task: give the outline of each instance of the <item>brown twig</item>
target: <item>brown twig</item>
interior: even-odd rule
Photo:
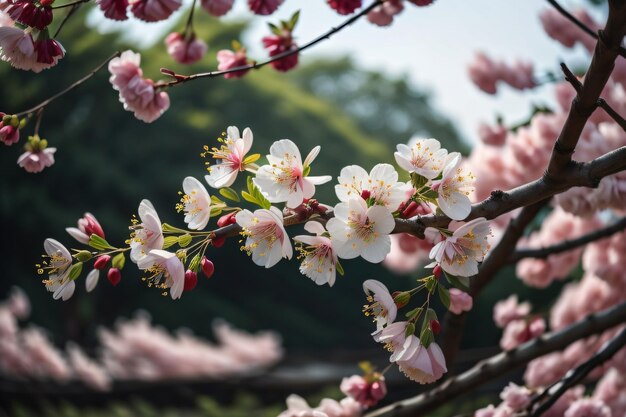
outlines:
[[[73,4],[72,3],[70,9],[64,17],[54,34],[53,37],[54,38],[58,37],[62,29],[66,23],[77,10],[82,6],[83,2],[77,2]]]
[[[189,75],[177,74],[166,69],[162,69],[162,73],[169,75],[175,78],[173,81],[156,84],[155,87],[162,88],[172,87],[181,84],[194,80],[204,78],[210,78],[232,73],[261,68],[271,63],[306,50],[315,45],[339,32],[346,27],[352,24],[368,13],[383,2],[385,0],[375,0],[374,2],[338,26],[332,28],[323,34],[303,45],[297,48],[289,50],[274,56],[269,59],[264,61],[220,71],[214,71]]]
[[[626,302],[589,316],[561,330],[545,334],[510,351],[506,351],[480,362],[467,371],[446,381],[440,386],[426,393],[390,405],[366,414],[365,417],[404,417],[424,415],[444,404],[479,386],[526,364],[531,360],[552,352],[563,349],[575,341],[601,332],[623,323],[626,319]]]
[[[616,233],[623,231],[626,227],[626,217],[623,217],[615,223],[611,225],[582,236],[578,238],[564,241],[555,245],[536,249],[521,249],[514,252],[508,259],[508,263],[514,263],[525,258],[531,258],[544,259],[552,255],[578,248],[592,242],[606,238]]]
[[[543,402],[536,407],[532,412],[524,415],[531,415],[531,417],[539,417],[551,408],[562,395],[568,390],[581,382],[589,373],[602,364],[613,357],[616,353],[626,345],[626,328],[624,328],[614,337],[602,346],[599,351],[588,360],[568,372],[564,377],[540,394],[537,398],[540,399],[547,398]],[[531,407],[535,404],[531,403]]]
[[[47,99],[35,106],[31,108],[15,114],[18,116],[22,116],[36,111],[46,106],[59,97],[64,95],[89,79],[93,76],[113,59],[120,56],[121,52],[117,51],[103,62],[86,75],[81,78],[70,85],[63,90]]]

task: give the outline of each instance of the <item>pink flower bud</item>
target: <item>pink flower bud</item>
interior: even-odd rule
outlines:
[[[380,400],[386,396],[387,390],[384,377],[379,374],[367,375],[366,378],[358,375],[354,375],[348,378],[343,379],[340,386],[341,391],[347,396],[352,398],[366,408],[376,405]]]
[[[10,125],[6,125],[0,121],[0,141],[4,143],[5,145],[9,146],[13,144],[18,142],[20,137],[19,130],[17,127]],[[0,117],[4,115],[0,112]]]
[[[196,273],[190,270],[185,271],[184,282],[184,291],[188,291],[193,290],[196,286],[198,281]]]
[[[221,50],[217,53],[218,66],[218,70],[224,71],[239,67],[245,66],[249,64],[245,49],[243,48],[236,51],[226,50],[227,49]],[[225,74],[224,73],[224,78],[228,79],[233,78],[242,78],[249,70],[245,70],[237,71]]]
[[[433,274],[436,279],[439,280],[440,280],[443,271],[440,265],[438,264],[434,267],[433,272]]]
[[[406,206],[401,212],[401,217],[407,219],[408,219],[417,215],[420,207],[420,205],[414,201],[410,201]]]
[[[223,15],[229,12],[233,6],[234,0],[202,0],[201,3],[202,8],[206,10],[210,14],[218,17]]]
[[[435,335],[439,334],[441,330],[441,325],[439,321],[435,319],[430,321],[430,327],[432,331]]]
[[[345,15],[353,13],[354,11],[362,6],[362,0],[328,0],[328,4],[341,15]]]
[[[85,213],[84,217],[78,221],[78,228],[82,231],[88,236],[95,234],[100,237],[104,239],[105,235],[103,230],[101,226],[95,217],[90,213]]]
[[[98,270],[102,270],[105,268],[111,257],[110,255],[100,255],[94,262],[94,268]]]
[[[236,223],[236,216],[237,212],[234,211],[232,212],[224,215],[219,218],[217,222],[217,226],[220,227],[224,227],[228,225]]]
[[[248,4],[251,11],[258,15],[269,15],[275,12],[278,7],[282,4],[284,0],[248,0]]]
[[[187,37],[180,33],[174,32],[168,35],[165,39],[165,43],[168,53],[173,59],[182,64],[191,64],[201,60],[208,48],[205,42],[196,38],[194,34]]]
[[[112,285],[114,286],[118,285],[121,280],[121,273],[119,269],[117,268],[110,268],[107,274],[107,278]]]
[[[213,262],[209,260],[204,255],[200,263],[200,266],[204,274],[207,278],[211,278],[214,273],[215,268]]]
[[[296,50],[297,46],[294,42],[290,31],[283,31],[283,34],[279,36],[275,34],[269,35],[262,39],[264,46],[268,51],[269,55],[272,57],[279,55],[288,51]],[[298,63],[298,51],[290,55],[271,63],[272,67],[278,71],[285,72],[295,67]]]

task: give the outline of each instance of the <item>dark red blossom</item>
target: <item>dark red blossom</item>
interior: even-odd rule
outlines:
[[[278,7],[282,4],[284,0],[248,0],[248,4],[251,11],[258,15],[269,15],[275,12]]]
[[[41,3],[30,0],[19,0],[17,1],[9,1],[4,5],[3,10],[6,13],[14,20],[24,25],[33,27],[39,30],[43,30],[52,22],[53,16],[51,5],[50,7],[51,2],[45,2],[46,6]]]
[[[328,0],[328,3],[330,6],[332,8],[340,14],[345,15],[353,13],[354,11],[362,6],[362,0]]]
[[[37,54],[37,61],[41,63],[50,64],[56,64],[56,62],[64,56],[65,52],[63,48],[59,42],[54,39],[49,38],[47,39],[38,39],[34,44],[35,50]]]

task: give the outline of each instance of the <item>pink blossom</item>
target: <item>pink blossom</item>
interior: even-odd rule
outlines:
[[[234,0],[201,0],[201,6],[210,14],[217,17],[222,16],[230,11],[233,5]]]
[[[66,381],[70,379],[72,371],[62,354],[57,348],[53,346],[48,338],[43,331],[37,328],[30,328],[21,332],[21,340],[22,354],[29,358],[30,366],[30,374],[34,377],[42,379],[52,378],[61,381]]]
[[[536,85],[533,74],[533,67],[530,62],[520,61],[516,61],[513,65],[509,65],[501,61],[496,62],[491,59],[484,53],[478,52],[468,67],[469,76],[475,85],[487,94],[495,94],[497,91],[496,83],[501,81],[516,89],[521,90],[534,88]]]
[[[592,243],[586,247],[582,260],[582,265],[585,272],[596,276],[609,284],[609,286],[617,288],[626,285],[626,272],[623,266],[626,261],[626,232],[618,233],[607,239],[603,239]]]
[[[283,2],[285,0],[248,0],[248,6],[252,12],[258,15],[269,15],[275,12],[278,8]]]
[[[11,64],[15,68],[25,70],[30,70],[38,72],[51,66],[42,64],[37,61],[37,54],[31,33],[15,27],[0,27],[0,59]]]
[[[167,19],[173,12],[180,8],[182,4],[182,0],[129,0],[131,11],[138,19],[148,22],[154,22]]]
[[[67,349],[68,357],[69,362],[73,370],[75,376],[77,377],[87,385],[92,388],[99,391],[108,391],[111,387],[112,381],[110,376],[101,365],[91,359],[75,344],[70,344]]]
[[[56,148],[46,148],[39,151],[26,151],[17,160],[18,165],[30,173],[40,173],[44,168],[52,166],[55,162],[54,157],[54,153],[56,152]]]
[[[592,51],[595,45],[596,41],[577,26],[570,21],[558,11],[552,8],[548,8],[540,14],[540,19],[546,33],[552,38],[568,48],[572,48],[577,43],[581,43],[588,51]],[[587,12],[585,9],[580,8],[571,13],[581,21],[594,32],[601,28]]]
[[[490,126],[484,123],[480,123],[478,130],[478,134],[483,143],[493,146],[501,146],[504,144],[508,131],[504,126],[500,124],[496,124],[495,126]]]
[[[3,11],[7,14],[14,20],[26,26],[32,27],[42,31],[52,22],[53,16],[52,8],[49,3],[45,5],[33,0],[9,0],[4,6]]]
[[[515,320],[508,323],[504,330],[500,345],[503,350],[511,350],[519,345],[537,337],[538,337],[545,332],[545,321],[541,318],[537,317],[529,321],[523,320]]]
[[[564,417],[611,417],[611,410],[600,400],[589,398],[582,398],[572,403],[565,412]]]
[[[389,26],[393,21],[394,16],[402,11],[404,7],[402,1],[403,0],[388,0],[382,4],[376,7],[368,13],[367,17],[368,21],[378,26]]]
[[[226,49],[218,51],[217,55],[218,65],[218,70],[222,71],[226,71],[231,69],[248,65],[248,60],[245,48],[242,48],[235,51],[228,50]],[[246,70],[237,71],[225,74],[224,73],[224,78],[228,79],[233,78],[241,78],[250,70],[246,69]]]
[[[152,80],[143,78],[143,73],[140,67],[140,55],[131,51],[125,51],[118,57],[111,60],[108,67],[111,74],[110,81],[114,89],[119,91],[119,97],[126,110],[134,112],[135,117],[147,123],[153,122],[164,112],[168,109],[170,104],[168,93],[156,89]]]
[[[342,15],[347,15],[353,13],[354,11],[362,6],[362,0],[327,0],[330,7],[334,9],[338,13]]]
[[[449,292],[450,296],[450,302],[449,311],[453,313],[458,315],[471,310],[473,305],[473,301],[472,297],[468,294],[456,288],[450,288]]]
[[[4,143],[5,145],[9,146],[18,142],[20,137],[19,128],[15,126],[10,123],[6,123],[1,120],[5,115],[5,113],[0,112],[0,141]]]
[[[601,401],[609,407],[613,416],[623,416],[626,412],[626,381],[625,374],[621,373],[614,368],[611,368],[600,380],[595,387],[592,398]]]
[[[293,394],[286,399],[287,410],[283,411],[278,417],[359,417],[362,413],[362,406],[356,401],[349,397],[338,401],[326,398],[322,399],[319,406],[315,408],[310,407],[307,401],[297,395]]]
[[[530,404],[532,392],[525,387],[517,385],[511,382],[508,386],[504,388],[500,395],[500,397],[508,407],[509,407],[514,411],[522,411]]]
[[[101,10],[104,12],[104,16],[110,19],[120,21],[128,19],[127,11],[129,4],[129,0],[95,0]]]
[[[420,264],[424,264],[433,245],[428,241],[424,239],[420,239],[412,235],[411,234],[393,234],[390,236],[391,240],[391,248],[389,254],[384,258],[383,264],[392,271],[398,274],[404,274],[412,272],[418,268]]]
[[[292,35],[290,31],[285,31],[282,35],[271,34],[262,38],[264,48],[268,50],[270,57],[273,57],[289,51],[297,50],[297,46],[293,40]],[[284,72],[288,71],[293,68],[298,64],[298,58],[299,52],[292,53],[293,54],[272,62],[271,64],[273,68],[279,71]]]
[[[94,234],[102,238],[106,238],[104,232],[101,226],[97,220],[92,214],[88,212],[84,214],[83,218],[80,218],[77,223],[77,228],[69,227],[71,228],[66,228],[66,231],[79,242],[84,244],[88,244],[90,239],[90,235]]]
[[[354,375],[348,378],[344,378],[341,383],[340,388],[343,393],[353,399],[365,408],[371,407],[377,404],[380,400],[386,396],[387,390],[384,377],[380,373],[369,378],[365,378],[359,375]]]
[[[530,303],[526,302],[522,303],[518,303],[517,295],[511,295],[506,299],[495,304],[493,312],[493,317],[494,321],[498,327],[503,328],[507,326],[512,321],[524,318],[530,313],[531,307]]]
[[[207,44],[193,34],[190,36],[186,37],[182,34],[177,32],[171,32],[165,39],[165,43],[168,53],[173,59],[182,64],[191,64],[201,60],[208,48]]]
[[[397,363],[401,371],[410,379],[421,384],[431,383],[441,378],[447,370],[443,354],[440,348],[436,343],[432,342],[427,348],[422,345],[419,338],[414,335],[410,335],[405,341],[401,349],[394,351],[389,360]]]
[[[30,314],[31,308],[30,301],[28,297],[25,292],[18,287],[12,287],[9,298],[6,303],[6,305],[13,316],[21,320],[27,319]]]
[[[57,41],[53,39],[39,39],[34,42],[34,47],[37,54],[37,61],[38,63],[47,65],[49,67],[55,66],[61,58],[65,57],[65,51],[61,44]]]
[[[545,412],[541,417],[564,417],[564,414],[571,404],[583,397],[584,391],[584,386],[579,385],[570,389],[563,394],[552,407]]]

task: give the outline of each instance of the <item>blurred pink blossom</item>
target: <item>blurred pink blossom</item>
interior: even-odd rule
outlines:
[[[127,11],[129,4],[129,0],[95,0],[101,10],[104,12],[104,16],[110,19],[119,21],[128,19]]]
[[[182,0],[129,0],[132,14],[139,19],[148,22],[155,22],[165,20],[175,11],[180,8],[182,4]]]
[[[583,32],[584,31],[570,21],[558,11],[553,8],[549,8],[540,13],[540,19],[545,31],[550,37],[559,42],[566,47],[571,48],[577,43],[581,43],[588,51],[592,51],[596,42],[594,38]],[[582,8],[574,10],[572,14],[593,31],[596,32],[602,27]]]
[[[480,123],[478,130],[478,135],[483,143],[493,146],[501,146],[504,144],[508,131],[503,125],[499,124],[492,126],[488,125],[484,123]]]
[[[242,48],[236,51],[226,50],[226,49],[218,51],[217,55],[218,65],[218,70],[223,71],[243,66],[248,65],[248,60],[246,50]],[[224,78],[228,79],[233,78],[241,78],[250,70],[242,70],[224,74]]]
[[[611,417],[611,410],[600,400],[589,398],[582,398],[573,402],[564,413],[564,417]]]
[[[450,302],[449,311],[453,313],[458,315],[471,310],[473,305],[473,301],[472,297],[468,294],[456,288],[450,288],[449,292],[450,296]]]
[[[283,2],[285,0],[248,0],[248,6],[252,12],[258,15],[269,15],[275,12],[278,8]]]
[[[519,386],[511,382],[504,388],[500,395],[500,397],[505,404],[514,411],[518,412],[523,410],[530,404],[532,392],[527,388],[523,386]]]
[[[207,44],[193,34],[187,38],[182,33],[172,32],[165,38],[165,46],[166,44],[168,54],[177,62],[183,64],[191,64],[201,60],[208,48]]]
[[[384,377],[381,375],[377,376],[374,380],[369,380],[359,375],[354,375],[348,378],[343,378],[340,387],[341,391],[347,396],[352,398],[366,409],[375,405],[386,396],[387,390]]]
[[[110,376],[101,365],[86,356],[84,352],[76,344],[70,344],[67,348],[68,359],[75,375],[78,378],[92,388],[99,391],[107,391],[111,388],[112,380]]]
[[[504,350],[512,350],[521,344],[538,337],[544,333],[546,326],[545,321],[541,318],[537,317],[529,320],[514,320],[508,323],[504,329],[503,335],[500,341],[500,347]]]
[[[206,10],[210,14],[217,17],[222,16],[229,12],[232,8],[234,0],[201,0],[201,4],[202,8]]]
[[[513,321],[525,318],[531,312],[531,304],[527,302],[519,303],[517,295],[511,295],[505,300],[500,301],[495,304],[493,312],[493,317],[494,321],[498,327],[503,328]]]

